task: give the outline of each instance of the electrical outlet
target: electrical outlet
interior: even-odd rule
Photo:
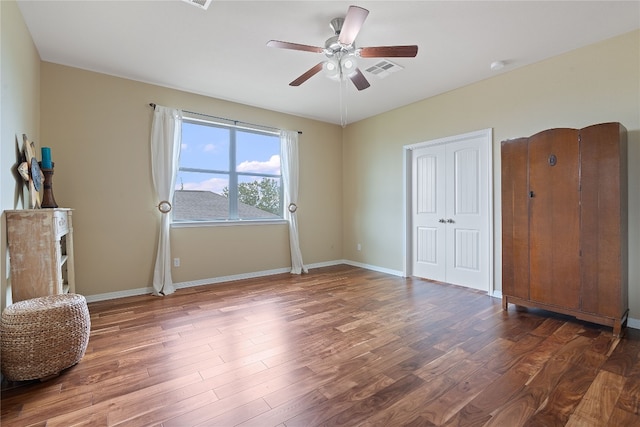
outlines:
[[[357,246],[357,251],[361,251],[362,247],[360,243],[358,243]]]
[[[176,267],[180,267],[180,258],[174,258],[173,261],[173,266]]]

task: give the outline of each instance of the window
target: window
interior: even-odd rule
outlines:
[[[173,222],[180,222],[266,220],[281,220],[283,216],[283,196],[280,157],[280,138],[278,134],[258,130],[194,119],[184,118],[182,125],[182,143],[174,199]]]

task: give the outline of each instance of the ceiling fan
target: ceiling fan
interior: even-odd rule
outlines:
[[[276,40],[270,40],[266,45],[272,47],[325,54],[327,59],[317,64],[289,84],[291,86],[299,86],[310,78],[324,69],[330,77],[340,80],[348,77],[359,91],[365,89],[371,85],[357,66],[356,57],[371,58],[396,57],[416,57],[418,49],[418,45],[367,47],[357,48],[354,42],[361,28],[369,13],[367,9],[351,5],[345,18],[335,18],[329,23],[335,35],[326,40],[324,47],[313,46]]]

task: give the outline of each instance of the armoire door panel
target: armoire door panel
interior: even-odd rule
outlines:
[[[502,222],[502,290],[503,294],[525,299],[529,299],[529,222],[528,205],[529,201],[528,184],[528,138],[520,138],[503,142],[501,152],[501,184]]]
[[[580,209],[579,166],[580,153],[577,129],[553,129],[536,134],[529,139],[530,249],[530,296],[531,300],[549,304],[555,304],[570,308],[579,308],[580,296]]]
[[[620,205],[626,206],[626,180],[622,181],[622,176],[626,176],[619,166],[626,167],[626,130],[617,123],[609,123],[590,127],[581,130],[582,227],[582,285],[583,289],[582,310],[593,313],[599,313],[620,318],[623,305],[621,299],[626,301],[626,285],[623,294],[614,291],[619,284],[628,282],[621,276],[628,271],[626,251],[627,222],[621,213],[626,212],[626,208],[621,210]]]

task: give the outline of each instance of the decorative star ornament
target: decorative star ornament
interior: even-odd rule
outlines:
[[[41,202],[39,193],[44,179],[44,175],[41,170],[38,162],[35,156],[34,149],[34,143],[29,141],[26,134],[23,134],[23,153],[24,161],[19,164],[18,168],[18,172],[28,185],[30,198],[30,208],[40,208]]]

